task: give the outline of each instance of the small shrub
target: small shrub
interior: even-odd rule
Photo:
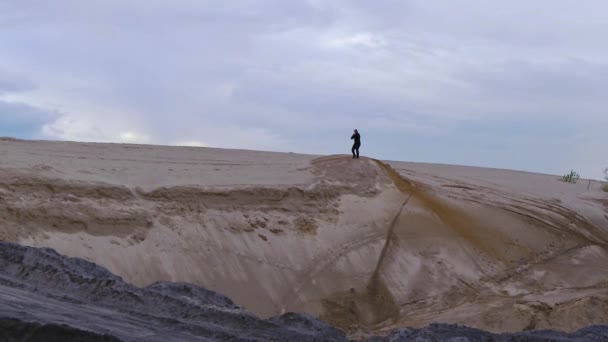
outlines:
[[[578,173],[573,170],[571,170],[569,174],[567,174],[562,177],[562,181],[568,183],[575,183],[579,180],[580,176]]]

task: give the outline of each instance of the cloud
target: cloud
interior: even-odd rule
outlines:
[[[370,33],[356,33],[358,34],[344,35],[336,37],[327,37],[326,43],[329,47],[334,48],[361,48],[376,49],[381,48],[387,45],[387,44],[384,38]]]
[[[149,137],[145,135],[136,132],[130,131],[124,131],[126,132],[121,132],[115,140],[119,142],[126,143],[146,143],[150,141]]]
[[[180,146],[199,147],[208,147],[208,145],[202,142],[198,141],[187,141],[183,142],[178,142],[171,145]]]
[[[7,69],[0,67],[0,136],[5,136],[36,139],[44,137],[44,126],[59,118],[60,114],[56,111],[39,107],[18,101],[7,100],[6,98],[12,95],[31,91],[36,89],[35,84],[27,77],[23,74],[7,70]]]
[[[9,93],[16,93],[35,89],[35,87],[31,80],[23,75],[8,71],[0,68],[0,96]]]
[[[0,136],[6,136],[24,138],[32,138],[34,139],[43,137],[43,127],[48,123],[53,121],[59,117],[57,113],[48,111],[21,103],[8,102],[0,100]]]

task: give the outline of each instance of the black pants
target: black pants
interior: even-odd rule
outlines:
[[[360,143],[355,143],[352,148],[353,159],[354,158],[359,158],[359,153]]]

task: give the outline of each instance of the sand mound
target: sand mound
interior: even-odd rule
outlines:
[[[424,164],[385,163],[365,158],[354,160],[347,156],[322,157],[240,151],[152,146],[0,141],[5,156],[0,163],[0,239],[29,245],[53,247],[62,253],[93,261],[141,287],[159,281],[192,282],[223,293],[253,312],[266,317],[289,311],[302,311],[316,315],[354,334],[387,330],[404,326],[422,327],[434,322],[459,323],[496,332],[555,327],[571,331],[592,324],[608,322],[608,222],[607,197],[594,182],[573,185],[559,182],[556,177],[511,171]]]

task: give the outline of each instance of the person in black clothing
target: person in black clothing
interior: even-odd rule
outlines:
[[[360,137],[361,139],[361,137],[356,128],[354,131],[354,133],[351,137],[351,140],[354,140],[354,145],[353,143],[352,149],[353,159],[357,158],[358,160],[359,156],[359,149],[361,145]]]

